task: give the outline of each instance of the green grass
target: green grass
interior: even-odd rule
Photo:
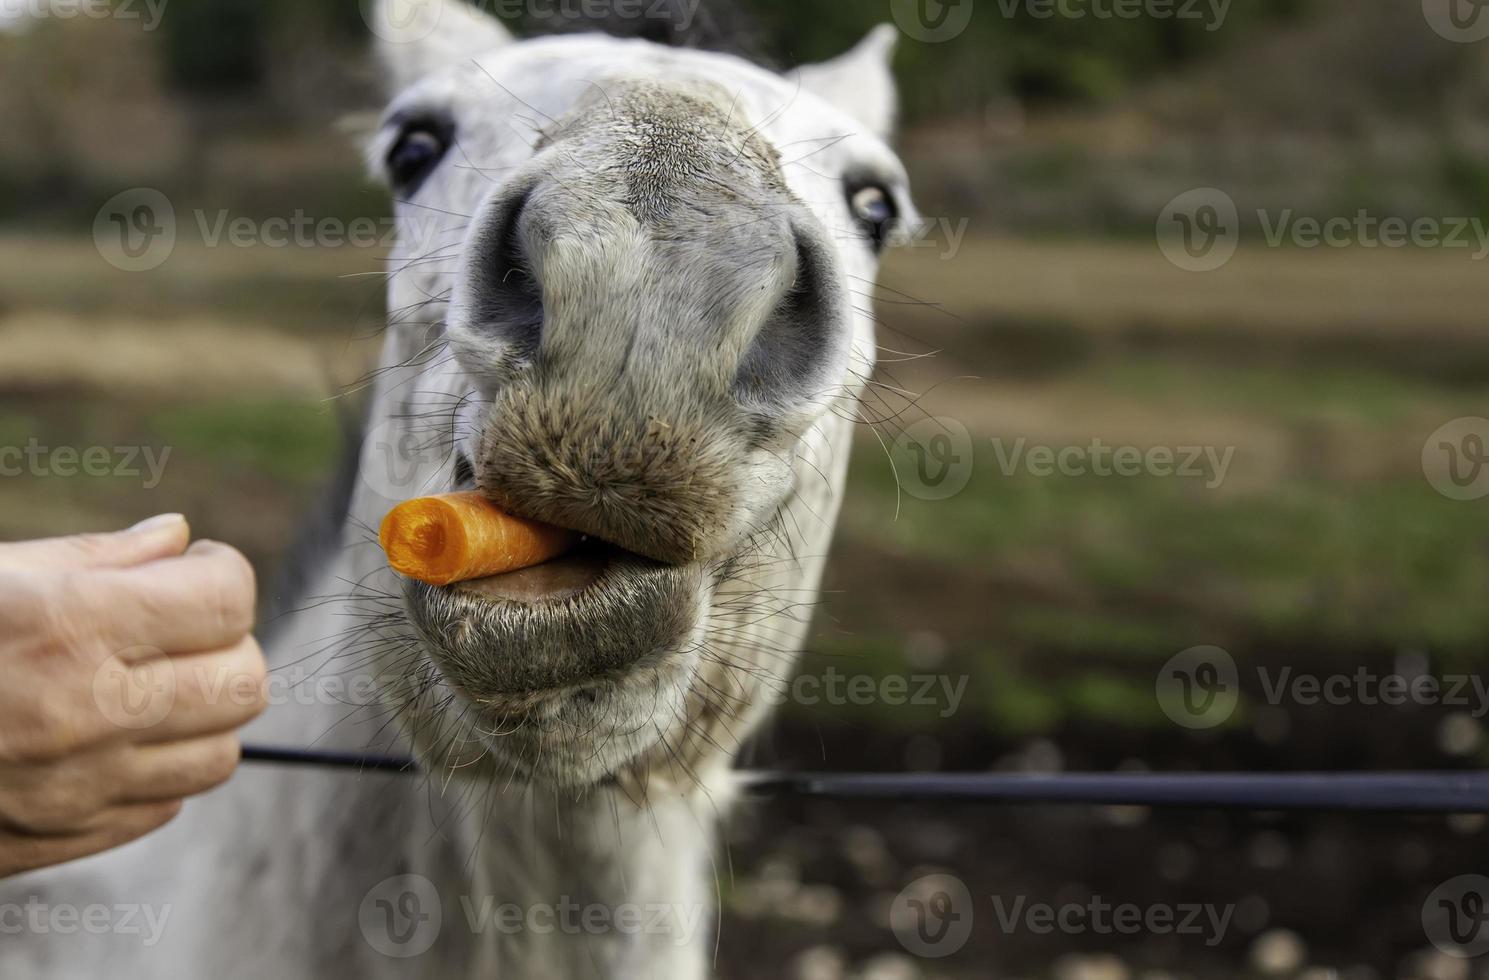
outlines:
[[[250,470],[284,482],[300,484],[319,482],[338,457],[340,441],[337,419],[329,403],[267,400],[178,405],[158,410],[149,418],[149,426],[162,444],[228,470]]]
[[[903,496],[895,522],[896,489],[884,461],[860,453],[845,511],[846,533],[883,541],[894,551],[937,560],[953,575],[957,566],[999,570],[1016,579],[1024,566],[1058,567],[1072,590],[1093,589],[1113,600],[1130,594],[1171,598],[1178,610],[1207,607],[1226,618],[1247,620],[1258,632],[1319,636],[1343,645],[1366,641],[1413,644],[1469,655],[1489,632],[1489,604],[1481,601],[1489,563],[1482,508],[1442,499],[1420,477],[1359,486],[1295,480],[1264,493],[1220,496],[1170,478],[1128,479],[1004,477],[986,449],[966,490],[952,500],[930,503]],[[1120,648],[1160,643],[1174,611],[1157,624],[1148,616],[1088,621],[1034,611],[1005,624],[1039,643],[1088,648],[1097,641]]]
[[[923,677],[937,678],[923,702],[897,703],[875,702],[801,705],[786,701],[782,710],[808,723],[832,721],[903,734],[932,731],[950,724],[1023,735],[1051,733],[1073,720],[1155,731],[1173,727],[1155,695],[1156,664],[1106,664],[1083,659],[1091,651],[1045,651],[1044,658],[1020,657],[1003,647],[985,647],[956,653],[934,668],[920,669],[907,664],[899,646],[882,635],[828,638],[815,644],[802,662],[801,673],[820,677],[830,668],[845,676],[909,677],[912,690],[920,691]],[[954,705],[941,686],[943,677],[953,686],[966,681],[960,700]],[[1226,723],[1241,724],[1246,714],[1239,709]],[[1010,625],[1009,635],[1019,634],[1019,626]]]
[[[1010,633],[1023,638],[1029,644],[1050,652],[1086,656],[1093,654],[1128,660],[1152,658],[1161,652],[1182,648],[1190,635],[1182,617],[1156,615],[1139,611],[1124,614],[1105,610],[1073,609],[1066,605],[1046,604],[1021,606],[1001,622]]]
[[[38,431],[41,422],[35,417],[27,413],[6,410],[0,413],[0,446],[13,447],[24,447],[27,443]]]

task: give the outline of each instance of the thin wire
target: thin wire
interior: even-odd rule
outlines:
[[[275,748],[261,746],[245,745],[242,750],[242,761],[254,763],[355,769],[369,771],[396,771],[414,774],[420,771],[417,763],[411,758],[342,751]]]
[[[1085,773],[1037,774],[969,773],[881,773],[741,772],[741,786],[752,795],[774,798],[886,799],[916,801],[1203,808],[1267,811],[1280,810],[1442,813],[1489,812],[1489,773],[1463,772],[1294,773],[1282,774],[1242,773]],[[420,766],[411,758],[360,753],[244,746],[244,762],[396,772],[417,774]]]
[[[742,774],[747,788],[758,795],[817,797],[841,799],[910,799],[921,801],[1203,808],[1263,811],[1286,810],[1445,813],[1489,812],[1489,773],[1404,772],[1355,773],[1317,772],[1313,773],[1120,773],[1016,774],[982,773],[921,774],[851,774],[775,773]]]

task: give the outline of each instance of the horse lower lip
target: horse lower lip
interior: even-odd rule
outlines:
[[[509,716],[561,703],[586,684],[612,685],[628,681],[636,671],[691,656],[680,652],[698,622],[707,585],[702,566],[667,566],[591,540],[569,557],[517,573],[440,588],[407,579],[404,588],[408,620],[423,640],[428,657],[450,685],[474,704]]]
[[[587,547],[577,552],[537,566],[501,575],[465,582],[453,587],[458,592],[481,599],[534,604],[568,599],[578,596],[596,583],[610,565],[611,555],[605,548]]]

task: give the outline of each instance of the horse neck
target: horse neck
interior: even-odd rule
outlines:
[[[578,800],[509,790],[483,815],[472,814],[465,832],[478,834],[468,894],[457,901],[458,927],[477,937],[482,975],[545,978],[614,978],[650,976],[686,979],[705,977],[712,943],[715,888],[710,882],[714,816],[697,796],[654,798],[639,807],[624,790],[605,786]]]

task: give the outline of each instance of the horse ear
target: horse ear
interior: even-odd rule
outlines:
[[[439,69],[461,62],[511,42],[514,38],[500,21],[461,0],[375,0],[362,5],[369,26],[376,37],[380,59],[391,73],[394,86],[400,89]]]
[[[830,61],[801,67],[798,76],[803,87],[856,118],[879,136],[886,138],[893,133],[898,111],[898,94],[892,71],[893,56],[898,44],[899,34],[894,25],[882,24],[874,29],[851,51]]]

